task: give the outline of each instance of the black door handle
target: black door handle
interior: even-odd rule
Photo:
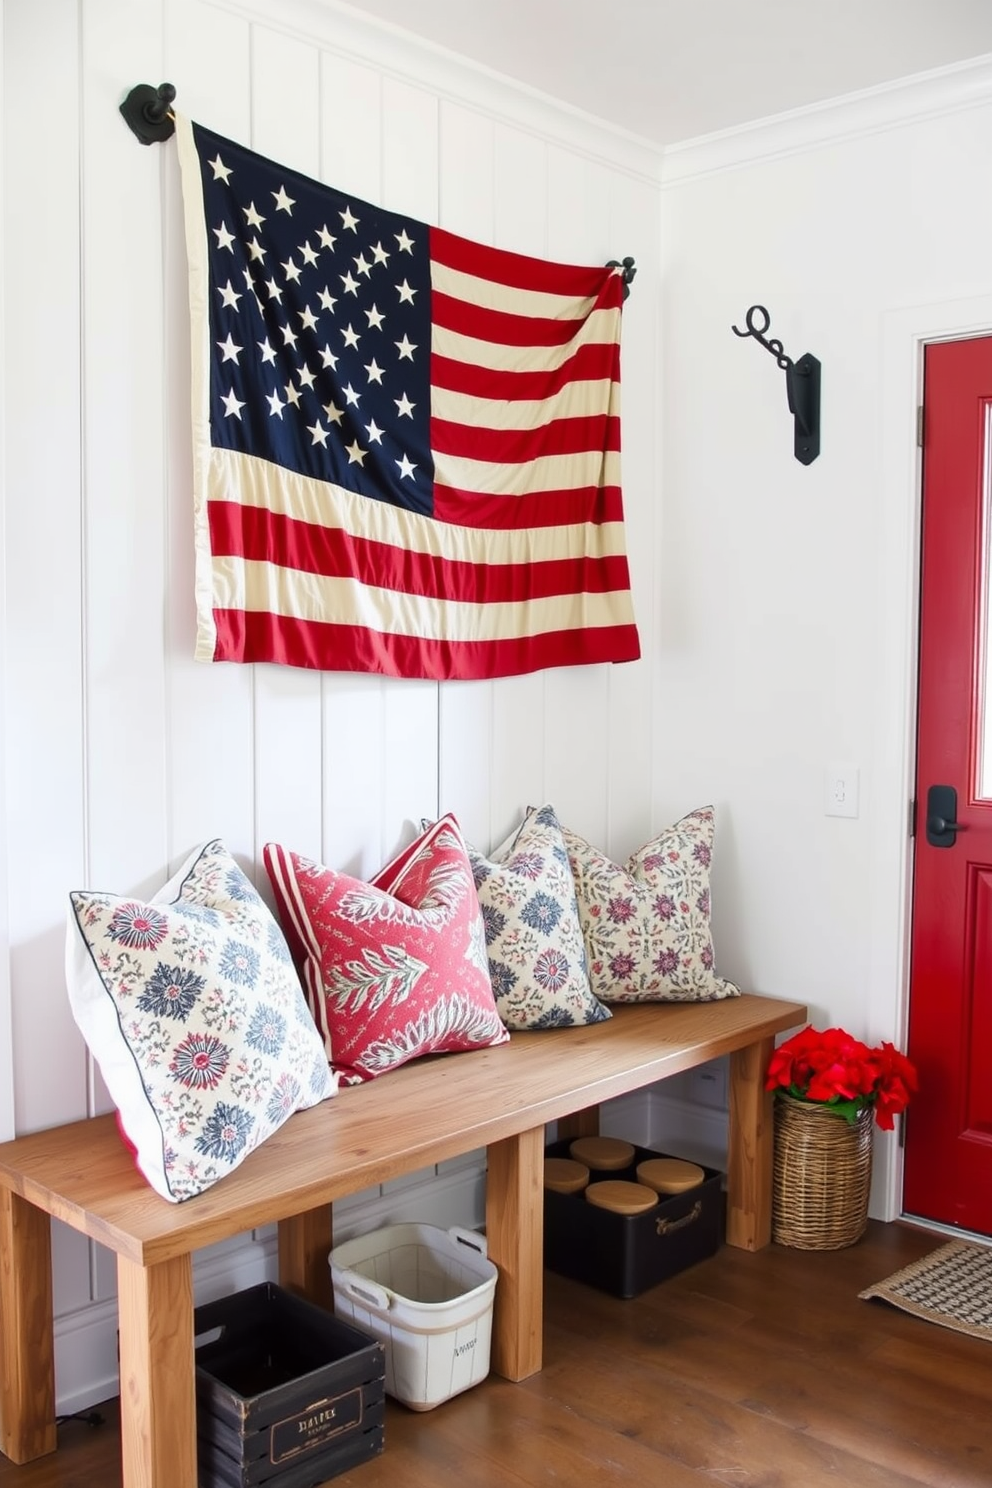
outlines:
[[[926,834],[928,844],[940,848],[949,848],[955,844],[957,832],[964,829],[956,820],[957,794],[954,786],[944,785],[932,785],[928,790],[927,801]]]

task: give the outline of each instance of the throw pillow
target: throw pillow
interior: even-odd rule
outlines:
[[[198,848],[151,901],[92,891],[71,892],[67,926],[66,973],[71,1010],[118,1110],[118,1123],[147,1181],[166,1199],[179,1202],[205,1190],[235,1168],[296,1111],[334,1094],[337,1088],[278,923],[243,872],[219,839]]]
[[[594,994],[607,1003],[647,1001],[704,1001],[739,996],[739,988],[716,975],[710,925],[710,872],[715,816],[710,806],[693,811],[650,841],[619,866],[573,831],[563,830],[575,884],[580,918],[589,964],[590,985]]]
[[[561,828],[551,805],[528,813],[521,827],[488,858],[469,846],[468,850],[483,917],[490,976],[500,1017],[510,1030],[539,1029],[600,1023],[612,1014],[591,992],[574,884]]]
[[[456,820],[448,815],[432,825],[366,884],[270,842],[263,852],[282,922],[301,969],[308,999],[333,1067],[347,1085],[364,1081],[425,1054],[461,1051],[503,1043],[510,1037],[497,1012],[489,976],[482,917],[465,844]]]

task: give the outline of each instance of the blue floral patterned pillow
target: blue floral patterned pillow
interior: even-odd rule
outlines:
[[[334,1094],[337,1087],[281,931],[272,914],[223,844],[215,840],[197,850],[151,902],[88,890],[71,893],[67,927],[66,976],[72,1012],[117,1107],[120,1127],[150,1185],[165,1198],[177,1202],[198,1194],[234,1169],[293,1113]]]
[[[597,1023],[612,1015],[591,992],[573,879],[559,823],[551,806],[529,811],[521,827],[489,858],[468,847],[484,924],[490,975],[499,1015],[510,1030],[539,1029]]]

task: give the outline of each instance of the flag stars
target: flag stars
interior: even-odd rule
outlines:
[[[223,354],[222,362],[232,361],[237,365],[240,354],[244,348],[234,343],[230,333],[229,333],[225,341],[216,343]]]
[[[308,426],[307,431],[311,434],[313,446],[319,445],[322,447],[326,447],[329,432],[320,424],[318,419],[313,426]]]
[[[403,283],[395,286],[398,292],[400,303],[408,303],[412,305],[414,301],[414,297],[417,291],[412,288],[405,278]]]
[[[365,258],[363,253],[353,259],[358,273],[366,277],[370,277],[372,265]]]
[[[370,308],[364,311],[369,323],[369,328],[381,329],[382,324],[385,318],[384,314],[378,310],[374,303]]]
[[[369,382],[375,382],[381,385],[383,377],[384,369],[380,368],[374,359],[368,364],[366,364],[364,370],[366,371]]]
[[[342,329],[341,333],[347,347],[357,348],[359,340],[359,335],[354,330],[350,322],[347,327]]]
[[[246,218],[247,225],[255,229],[260,230],[263,224],[266,219],[259,214],[255,207],[254,202],[251,202],[248,207],[242,209]]]
[[[324,347],[320,352],[323,368],[327,368],[336,369],[338,361],[337,355],[332,352],[328,343]]]
[[[290,383],[284,387],[284,392],[287,403],[292,405],[298,408],[300,401],[300,393],[294,385]]]
[[[299,246],[299,251],[305,266],[316,266],[318,259],[317,252],[310,245],[308,241]]]
[[[377,264],[387,265],[390,255],[383,247],[380,240],[371,250],[374,260]]]
[[[218,250],[226,250],[233,253],[233,248],[234,236],[227,227],[226,223],[222,222],[220,226],[212,230],[217,238],[217,242]]]
[[[299,312],[301,323],[304,329],[315,329],[317,324],[317,317],[309,306],[305,306],[303,310]]]
[[[243,272],[243,277],[247,288],[251,293],[254,298],[260,314],[263,310],[262,302],[256,290],[254,281],[251,274],[247,268]]]
[[[238,400],[232,388],[232,390],[222,398],[226,417],[234,416],[241,420],[241,409],[245,406],[244,402]]]
[[[312,389],[315,381],[315,373],[305,364],[303,364],[297,374],[299,382],[302,388]]]
[[[238,303],[242,295],[234,290],[230,280],[228,280],[226,286],[219,288],[223,306],[238,311]]]
[[[411,462],[405,453],[401,458],[395,461],[400,471],[400,477],[413,479],[415,465]]]
[[[414,246],[414,241],[409,237],[405,229],[399,234],[395,234],[400,250],[411,254]]]
[[[374,420],[366,426],[369,443],[376,443],[381,444],[383,431],[376,424]]]
[[[280,327],[283,337],[283,343],[284,347],[289,346],[296,350],[297,335],[288,323],[284,326]]]
[[[222,161],[218,153],[214,160],[208,162],[213,171],[213,180],[223,180],[226,185],[232,173],[231,168],[225,166]]]
[[[318,298],[323,309],[332,312],[337,302],[336,298],[330,294],[329,289],[325,284],[324,289],[318,293]]]
[[[277,210],[285,211],[288,215],[292,215],[292,208],[295,204],[295,199],[290,198],[286,192],[284,185],[281,185],[278,192],[271,192],[275,201]]]
[[[353,216],[349,204],[340,214],[345,229],[356,233],[359,220],[357,217]]]
[[[261,352],[261,356],[262,364],[275,364],[276,358],[276,353],[274,349],[271,345],[268,338],[263,341],[257,343]]]
[[[408,359],[413,361],[413,353],[417,348],[415,344],[411,343],[407,335],[403,336],[402,340],[394,343],[398,349],[400,359]]]
[[[413,412],[416,405],[410,401],[404,391],[399,399],[394,400],[398,409],[398,416],[402,417],[406,416],[412,418]]]
[[[301,270],[290,257],[286,262],[281,265],[287,280],[298,283],[300,279]]]
[[[331,234],[325,224],[318,232],[317,234],[321,247],[332,251],[337,240],[335,236]]]
[[[247,243],[248,252],[251,260],[260,262],[264,261],[267,251],[260,243],[257,238],[254,238]]]
[[[349,406],[357,406],[361,395],[353,389],[350,383],[341,389],[346,401]]]
[[[346,292],[356,296],[359,288],[359,283],[354,278],[349,271],[347,274],[340,276]]]
[[[330,423],[335,424],[340,424],[344,416],[344,410],[340,409],[335,404],[331,403],[324,406],[324,413]]]
[[[266,395],[270,408],[270,417],[275,416],[282,420],[282,411],[286,404],[279,398],[278,391],[274,391],[270,394]]]
[[[349,464],[353,463],[357,463],[362,467],[367,453],[359,447],[357,440],[354,440],[352,444],[346,447],[346,451],[349,459]]]
[[[268,290],[270,299],[277,302],[281,302],[283,292],[280,286],[276,282],[274,277],[265,283]]]

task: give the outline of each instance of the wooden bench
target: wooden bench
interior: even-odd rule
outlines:
[[[619,1006],[610,1021],[587,1028],[516,1034],[500,1047],[418,1061],[294,1116],[234,1172],[207,1192],[176,1206],[158,1197],[137,1173],[109,1114],[0,1143],[0,1444],[7,1457],[20,1464],[56,1449],[50,1215],[117,1253],[123,1488],[196,1488],[192,1252],[250,1229],[277,1221],[279,1283],[329,1306],[333,1200],[483,1146],[488,1149],[486,1216],[489,1254],[499,1270],[493,1322],[492,1369],[518,1381],[542,1368],[543,1160],[546,1122],[559,1121],[562,1134],[595,1133],[599,1104],[720,1056],[730,1054],[727,1243],[753,1251],[770,1240],[772,1153],[771,1099],[762,1082],[776,1034],[805,1021],[807,1009],[798,1003],[747,994],[715,1004]]]

